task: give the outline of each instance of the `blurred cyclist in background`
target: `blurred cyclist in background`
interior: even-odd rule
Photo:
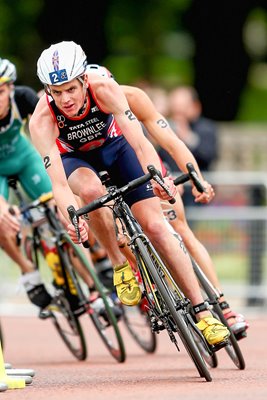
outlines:
[[[15,174],[28,197],[32,199],[36,199],[42,194],[51,191],[51,184],[50,179],[45,170],[40,156],[27,137],[24,130],[25,125],[30,116],[33,112],[38,101],[38,97],[34,90],[26,86],[15,86],[14,83],[16,79],[16,66],[8,60],[0,58],[0,246],[20,268],[22,273],[21,281],[25,288],[28,296],[32,303],[40,307],[46,307],[52,299],[41,281],[40,275],[31,261],[25,258],[22,252],[16,243],[16,234],[20,229],[20,225],[15,215],[10,214],[10,205],[8,204],[9,192],[8,178]],[[13,207],[14,213],[18,215],[18,209]]]

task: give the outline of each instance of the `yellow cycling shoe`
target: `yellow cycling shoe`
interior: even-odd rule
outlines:
[[[210,345],[215,345],[226,340],[230,335],[230,333],[226,326],[224,325],[218,320],[212,317],[206,317],[202,319],[196,324],[196,325]]]
[[[115,266],[114,271],[113,281],[115,288],[116,286],[117,295],[121,302],[126,305],[131,306],[137,305],[140,302],[142,294],[133,272],[131,266],[127,260],[123,265]]]

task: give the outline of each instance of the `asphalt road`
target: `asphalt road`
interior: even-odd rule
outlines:
[[[267,347],[266,342],[267,318],[266,314],[256,316],[251,314],[248,337],[240,342],[240,346],[243,352],[246,362],[246,369],[242,371],[237,369],[223,349],[218,353],[219,363],[218,368],[210,370],[214,381],[208,383],[200,378],[192,362],[182,347],[180,354],[170,342],[165,331],[158,336],[158,348],[154,354],[149,355],[139,348],[127,332],[123,330],[127,354],[127,360],[123,363],[117,363],[109,354],[97,335],[95,330],[86,316],[82,317],[82,323],[85,330],[89,354],[86,361],[76,361],[67,349],[55,331],[50,321],[41,321],[37,317],[27,316],[5,316],[1,317],[5,337],[4,352],[4,361],[12,364],[12,368],[27,368],[36,370],[32,384],[23,389],[10,390],[0,393],[0,397],[10,400],[93,400],[135,400],[139,399],[168,400],[180,399],[193,400],[220,400],[231,399],[254,400],[267,400]]]

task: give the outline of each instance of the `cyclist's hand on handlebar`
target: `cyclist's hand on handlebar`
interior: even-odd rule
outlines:
[[[78,225],[81,239],[81,242],[86,242],[88,239],[88,230],[89,230],[87,222],[84,219],[80,218],[79,221]],[[77,244],[79,243],[76,233],[75,228],[73,225],[74,224],[68,224],[67,229],[67,231],[69,235],[73,242]]]
[[[215,196],[215,192],[213,188],[207,181],[203,181],[202,184],[205,189],[205,192],[202,193],[198,192],[197,188],[194,186],[193,185],[192,192],[192,193],[195,198],[195,202],[198,203],[202,203],[206,204],[213,200],[214,196]]]
[[[158,183],[153,180],[152,181],[152,186],[154,194],[159,197],[163,200],[169,200],[172,198],[174,198],[177,192],[177,188],[174,184],[173,179],[169,177],[164,177],[166,178],[163,178],[165,184],[167,185],[172,196],[171,198],[166,192]]]

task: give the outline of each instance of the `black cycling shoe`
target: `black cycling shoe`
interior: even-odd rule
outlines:
[[[51,302],[52,298],[50,294],[47,291],[44,285],[45,284],[40,284],[33,287],[33,288],[27,291],[26,292],[27,295],[30,301],[35,305],[43,309],[44,308],[48,306]]]
[[[94,265],[98,276],[101,282],[107,289],[112,290],[114,289],[113,282],[113,268],[111,263],[109,259],[105,258],[101,260],[96,261]]]

